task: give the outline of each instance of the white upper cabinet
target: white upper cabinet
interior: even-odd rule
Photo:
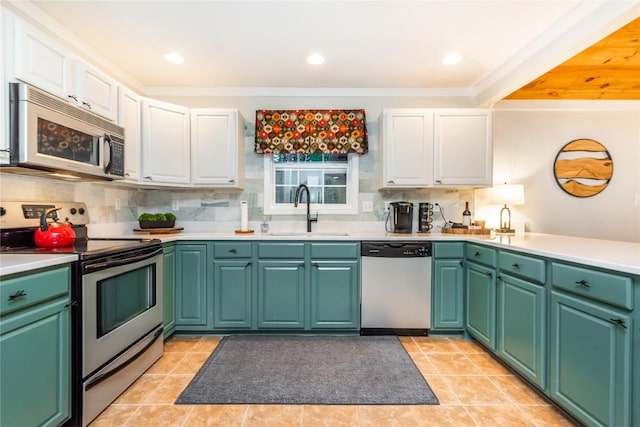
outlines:
[[[434,120],[434,184],[445,186],[490,186],[492,182],[492,150],[491,127],[491,115],[488,110],[480,109],[453,109],[449,110],[436,110]]]
[[[33,85],[63,99],[70,101],[82,108],[89,110],[110,120],[116,120],[116,83],[106,76],[73,55],[73,53],[42,32],[20,19],[14,19],[14,78]]]
[[[478,187],[491,185],[492,172],[491,116],[489,110],[477,109],[388,109],[383,111],[380,122],[379,157],[379,189],[398,188],[420,188],[438,186],[457,186]]]
[[[191,172],[192,184],[233,188],[242,188],[244,180],[244,120],[236,109],[191,109]]]
[[[69,100],[74,91],[74,87],[72,79],[72,58],[70,52],[46,35],[20,19],[14,19],[14,56],[15,60],[14,67],[15,78],[31,84],[59,97]]]
[[[190,184],[190,152],[189,109],[172,104],[144,98],[142,112],[143,144],[142,181],[151,184]]]
[[[123,87],[119,87],[118,92],[118,124],[125,129],[125,180],[129,182],[139,182],[141,178],[141,126],[142,98],[134,92]]]
[[[433,177],[433,112],[428,110],[387,109],[383,111],[380,122],[380,133],[378,151],[379,188],[411,188],[431,186]]]
[[[77,95],[78,104],[82,107],[111,120],[115,120],[117,115],[117,86],[116,82],[104,74],[80,60],[74,61],[75,67],[75,92]]]

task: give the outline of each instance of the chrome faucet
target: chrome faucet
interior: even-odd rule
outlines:
[[[301,191],[302,189],[306,190],[306,204],[307,210],[306,214],[307,224],[307,232],[311,233],[311,222],[318,222],[318,216],[316,213],[315,217],[311,217],[310,212],[310,192],[308,187],[304,184],[300,184],[296,190],[294,202],[294,207],[298,207],[298,204],[300,200]]]

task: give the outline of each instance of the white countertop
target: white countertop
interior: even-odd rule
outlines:
[[[46,267],[50,267],[73,262],[78,259],[78,255],[74,254],[2,254],[0,257],[0,276],[24,272]]]
[[[428,233],[396,234],[383,232],[355,231],[341,235],[322,232],[309,236],[303,234],[289,235],[274,235],[257,232],[253,234],[236,234],[232,232],[184,232],[172,234],[161,234],[127,233],[92,235],[93,238],[157,238],[164,243],[175,241],[231,240],[246,241],[260,240],[273,241],[297,241],[301,240],[318,241],[326,240],[335,241],[388,240],[472,241],[504,249],[508,249],[529,254],[583,264],[587,266],[603,268],[640,276],[640,244],[636,243],[533,233],[524,233],[510,236],[488,235],[471,235]],[[0,276],[73,261],[77,259],[77,255],[21,255],[5,254],[0,256]]]
[[[93,236],[94,237],[131,238],[135,236],[154,237],[164,242],[191,240],[264,240],[270,241],[283,240],[309,240],[313,241],[324,240],[337,241],[396,240],[465,241],[473,241],[500,248],[577,263],[633,274],[640,275],[640,244],[636,243],[534,233],[522,233],[515,235],[475,235],[427,233],[397,234],[382,232],[355,231],[341,235],[322,232],[309,236],[300,233],[287,236],[256,232],[252,234],[236,234],[232,232],[184,232],[173,234],[158,234],[150,235],[137,233],[113,235]]]

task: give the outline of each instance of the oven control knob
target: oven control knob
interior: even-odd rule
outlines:
[[[76,208],[71,208],[70,211],[71,214],[74,215],[75,215],[77,211]]]
[[[4,216],[6,213],[6,209],[4,207],[0,207],[0,216]]]
[[[85,212],[84,208],[80,207],[78,211],[80,215],[83,215]]]

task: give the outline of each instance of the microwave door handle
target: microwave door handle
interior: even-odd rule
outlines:
[[[107,145],[109,149],[108,150],[108,161],[106,165],[104,167],[104,172],[109,174],[112,166],[113,154],[113,144],[109,136],[105,134],[104,137],[104,145]]]

